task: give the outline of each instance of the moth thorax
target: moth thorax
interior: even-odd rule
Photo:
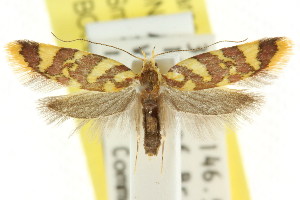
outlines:
[[[160,74],[158,69],[155,65],[155,62],[151,61],[152,60],[148,60],[143,63],[143,69],[142,69],[140,82],[142,86],[142,88],[144,88],[146,92],[151,92],[160,90],[159,89],[160,81],[161,79]]]

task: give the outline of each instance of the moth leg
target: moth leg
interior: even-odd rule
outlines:
[[[137,135],[137,144],[135,145],[137,145],[136,149],[135,164],[135,171],[136,171],[138,156],[139,149],[140,139],[140,132],[138,132]]]
[[[136,128],[137,136],[136,151],[135,162],[135,166],[134,171],[136,171],[137,165],[138,156],[140,141],[141,136],[140,123],[140,115],[137,115],[137,119]]]
[[[163,170],[164,156],[164,148],[166,135],[165,131],[163,131],[162,138],[161,137],[162,146],[162,150],[161,165],[161,174]]]

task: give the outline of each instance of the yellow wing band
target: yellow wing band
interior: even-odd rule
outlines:
[[[170,86],[185,91],[199,90],[209,88],[227,85],[256,75],[263,71],[269,71],[281,68],[286,61],[291,49],[291,42],[288,38],[281,37],[269,38],[231,47],[226,48],[201,54],[180,62],[171,68],[168,73],[164,76],[166,83]],[[179,80],[178,77],[182,77]]]
[[[129,86],[134,81],[135,75],[131,70],[122,64],[116,61],[99,55],[93,54],[75,49],[67,48],[63,48],[51,45],[24,40],[20,40],[7,44],[7,50],[12,64],[17,65],[16,72],[26,72],[32,75],[37,74],[47,79],[53,80],[59,84],[66,86],[94,91],[109,92],[117,92]]]

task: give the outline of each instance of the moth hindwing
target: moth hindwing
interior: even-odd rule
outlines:
[[[225,123],[234,124],[238,118],[248,116],[249,112],[255,110],[262,101],[260,96],[244,90],[234,90],[223,87],[231,84],[256,80],[263,80],[268,77],[282,67],[291,48],[291,43],[286,37],[264,39],[197,55],[182,61],[174,66],[165,74],[161,74],[155,63],[155,53],[149,58],[144,57],[142,70],[140,74],[136,74],[123,64],[109,58],[75,49],[58,47],[26,40],[20,40],[8,44],[7,48],[11,63],[16,65],[15,71],[22,74],[24,79],[31,83],[39,81],[39,85],[55,84],[59,86],[73,87],[81,89],[79,93],[41,99],[40,108],[46,116],[49,122],[63,121],[69,118],[77,118],[85,122],[92,120],[95,127],[99,128],[103,132],[129,132],[136,131],[138,135],[143,134],[145,153],[149,155],[157,155],[163,139],[168,132],[173,132],[179,119],[184,131],[203,136],[212,133],[214,127],[222,127]]]

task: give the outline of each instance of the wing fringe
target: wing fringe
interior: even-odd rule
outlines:
[[[236,90],[224,88],[218,89],[213,88],[200,91],[194,91],[190,92],[177,90],[172,88],[165,88],[162,99],[162,103],[164,126],[171,132],[175,130],[176,121],[181,122],[181,127],[184,133],[191,134],[201,139],[206,140],[214,139],[217,137],[216,133],[223,132],[219,130],[224,130],[224,127],[228,127],[233,129],[237,128],[245,122],[250,121],[254,115],[258,113],[259,109],[264,102],[262,96],[243,90]],[[229,94],[234,95],[228,98],[220,96],[219,92],[215,92],[215,90],[223,91],[226,93],[228,89]],[[193,93],[199,93],[194,96]],[[195,104],[197,100],[198,104]],[[212,96],[208,95],[212,94]]]
[[[7,51],[7,58],[9,62],[12,67],[13,72],[18,75],[19,80],[20,79],[21,83],[37,91],[46,92],[52,91],[58,89],[63,88],[64,86],[57,82],[53,80],[47,78],[36,72],[30,67],[29,67],[27,62],[25,61],[23,56],[20,53],[21,50],[18,41],[8,43],[5,47],[6,51]],[[31,41],[25,40],[23,40],[29,42]]]

